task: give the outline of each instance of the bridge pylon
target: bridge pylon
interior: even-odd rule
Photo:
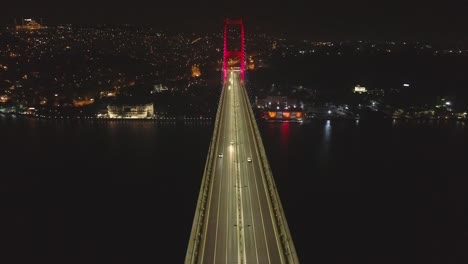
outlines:
[[[245,60],[245,45],[244,22],[242,18],[238,19],[234,19],[226,18],[224,23],[223,56],[223,79],[225,82],[227,78],[228,66],[228,62],[230,58],[236,58],[240,61],[241,79],[244,82]],[[230,25],[239,25],[241,33],[240,40],[241,41],[240,46],[240,51],[232,50],[228,50],[228,31]]]

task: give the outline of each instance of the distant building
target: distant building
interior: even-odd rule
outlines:
[[[256,99],[257,101],[257,106],[263,108],[275,108],[280,107],[277,109],[283,109],[283,108],[287,109],[291,107],[302,107],[302,105],[298,100],[293,98],[289,98],[288,96],[268,96],[265,98],[260,99]]]
[[[93,104],[94,102],[94,98],[84,97],[85,98],[79,97],[77,98],[73,98],[73,105],[76,107],[81,107],[87,105]]]
[[[16,30],[19,31],[30,31],[44,29],[45,27],[33,19],[29,18],[30,19],[21,19],[19,24],[16,25]]]
[[[10,98],[6,95],[1,95],[0,98],[0,103],[6,103],[9,99]]]
[[[286,96],[268,96],[265,98],[256,100],[257,104],[257,108],[262,109],[262,117],[265,121],[284,122],[302,122],[303,118],[303,105],[296,99],[290,98]]]
[[[272,110],[274,111],[265,111],[262,113],[262,117],[265,121],[270,122],[303,122],[303,119],[304,115],[302,110],[298,110],[290,111],[289,110],[283,111],[276,111]]]
[[[109,105],[108,108],[108,114],[110,118],[153,118],[154,116],[154,108],[152,103],[147,103],[149,104],[121,104]]]
[[[249,56],[248,65],[249,66],[247,66],[249,70],[254,70],[255,68],[255,64],[253,59],[252,56]]]
[[[99,98],[112,97],[116,97],[116,91],[114,90],[104,90],[106,91],[101,91],[99,95],[101,97]]]
[[[15,113],[16,111],[16,107],[14,105],[0,104],[0,113],[8,114],[9,113]]]
[[[366,93],[367,91],[366,87],[363,87],[359,85],[358,85],[354,87],[354,91],[352,92],[361,94],[363,93]]]
[[[199,65],[196,64],[192,66],[192,77],[200,77],[201,75],[201,71]]]
[[[151,93],[151,94],[156,93],[160,93],[160,92],[169,90],[168,87],[161,85],[163,84],[157,84],[159,85],[154,85],[152,90]]]
[[[436,104],[436,108],[444,108],[450,111],[453,109],[455,102],[455,100],[456,98],[452,96],[446,96],[442,97],[438,96],[437,99]]]

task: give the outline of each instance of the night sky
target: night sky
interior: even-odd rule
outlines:
[[[319,40],[367,39],[374,40],[398,39],[419,40],[468,40],[466,27],[468,20],[462,1],[450,0],[433,3],[417,0],[369,1],[365,0],[343,1],[228,1],[186,1],[175,0],[165,1],[143,1],[139,0],[127,1],[92,1],[88,0],[76,1],[61,1],[47,0],[39,1],[24,0],[4,2],[0,11],[0,24],[12,23],[14,17],[42,17],[46,25],[50,25],[70,23],[75,24],[100,24],[104,23],[117,24],[134,24],[149,25],[171,30],[182,30],[215,31],[221,29],[223,17],[245,17],[247,29],[269,33],[274,32],[290,37],[302,37]]]

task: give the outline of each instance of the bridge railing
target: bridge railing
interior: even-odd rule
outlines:
[[[195,216],[193,221],[191,234],[189,239],[189,243],[186,254],[185,260],[185,264],[193,264],[197,263],[198,259],[199,248],[200,242],[202,238],[202,234],[205,214],[206,204],[208,197],[210,186],[209,186],[212,179],[212,170],[213,158],[216,157],[215,152],[216,146],[217,146],[219,126],[219,121],[224,98],[224,86],[223,86],[217,110],[216,117],[214,125],[214,129],[213,136],[210,143],[207,159],[205,165],[200,191],[195,212]]]
[[[249,116],[249,120],[253,128],[254,135],[256,139],[255,141],[260,154],[261,160],[260,160],[264,174],[264,177],[268,186],[268,191],[275,215],[275,224],[280,233],[279,233],[284,255],[288,263],[294,264],[298,264],[299,262],[290,231],[286,219],[275,183],[262,140],[254,115],[253,111],[244,86],[243,87],[243,96],[248,106]]]

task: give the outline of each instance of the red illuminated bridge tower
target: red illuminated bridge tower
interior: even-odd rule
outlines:
[[[243,19],[232,19],[226,18],[224,25],[224,36],[223,59],[223,73],[224,81],[226,81],[227,75],[229,68],[240,67],[241,73],[241,80],[244,81],[245,61],[245,57],[244,40],[245,42],[244,33],[244,26]],[[240,49],[228,50],[229,35],[229,31],[230,25],[240,25]]]

